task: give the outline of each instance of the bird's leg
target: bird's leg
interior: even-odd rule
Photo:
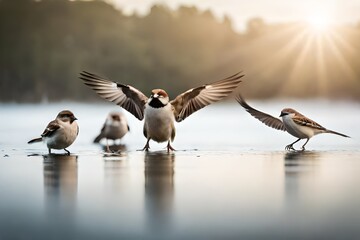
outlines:
[[[286,150],[291,151],[289,150],[294,150],[295,152],[295,149],[293,147],[294,144],[301,140],[300,138],[298,139],[294,142],[286,146],[285,149]]]
[[[64,149],[67,153],[67,155],[70,155],[70,151],[68,151],[68,150],[64,148]]]
[[[308,137],[307,140],[302,147],[302,151],[306,150],[305,149],[305,145],[308,143],[309,139]]]
[[[109,147],[108,140],[106,137],[106,152],[109,152],[110,154],[111,151]]]
[[[48,148],[48,151],[50,155],[51,153],[51,148]]]
[[[167,151],[170,152],[170,150],[175,151],[175,149],[170,145],[170,141],[169,139],[167,146]]]
[[[149,151],[150,146],[149,145],[150,138],[148,138],[146,144],[143,149],[139,150],[142,151]]]

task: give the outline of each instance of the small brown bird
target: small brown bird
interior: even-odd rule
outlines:
[[[130,129],[127,122],[126,118],[124,114],[120,112],[113,112],[109,113],[99,135],[94,139],[94,143],[99,143],[102,139],[106,138],[107,151],[110,152],[108,141],[109,139],[112,140],[117,140],[122,138]]]
[[[170,144],[170,141],[174,141],[175,131],[174,121],[180,122],[189,116],[193,113],[210,104],[218,101],[229,95],[241,82],[240,78],[244,76],[238,73],[222,80],[191,89],[177,96],[174,100],[170,101],[167,93],[161,89],[156,89],[152,90],[150,98],[146,97],[142,92],[131,86],[118,83],[105,79],[97,75],[85,71],[80,73],[80,77],[86,85],[93,89],[98,95],[107,100],[115,103],[128,111],[140,120],[145,119],[144,124],[143,133],[147,140],[146,144],[142,150],[149,150],[149,141],[153,140],[157,142],[168,142],[167,147],[167,151],[174,150]]]
[[[293,145],[302,139],[307,139],[305,143],[302,147],[302,151],[306,150],[305,149],[305,145],[308,143],[309,139],[318,134],[323,133],[330,133],[338,135],[349,138],[347,135],[340,133],[327,129],[316,122],[306,117],[300,113],[295,110],[290,108],[286,108],[281,111],[280,117],[282,117],[282,122],[281,120],[270,115],[257,110],[248,105],[240,94],[236,99],[241,106],[254,117],[268,126],[274,128],[278,130],[286,131],[290,134],[298,138],[296,141],[290,144],[285,147],[286,150],[295,150]]]
[[[78,120],[71,111],[67,110],[62,110],[57,116],[55,120],[51,121],[41,135],[41,137],[30,140],[28,144],[44,141],[47,145],[49,153],[51,155],[51,149],[64,149],[70,156],[70,152],[66,148],[72,144],[75,140],[79,132],[79,128],[75,120]]]

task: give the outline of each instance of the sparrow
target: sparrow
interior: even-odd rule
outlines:
[[[55,119],[49,123],[41,135],[41,137],[33,139],[27,143],[30,144],[38,142],[42,142],[42,141],[46,143],[48,148],[49,154],[51,154],[51,149],[64,149],[70,156],[70,152],[66,148],[72,144],[75,140],[79,132],[79,128],[77,122],[74,121],[77,119],[71,111],[67,110],[64,110],[59,113]]]
[[[298,138],[296,141],[290,144],[285,147],[286,150],[295,150],[293,145],[302,139],[307,139],[302,147],[302,151],[306,150],[305,149],[305,145],[308,143],[309,139],[318,134],[325,133],[330,133],[338,135],[349,138],[351,138],[347,135],[330,130],[322,126],[316,122],[306,117],[292,108],[286,108],[282,110],[280,116],[282,119],[282,121],[279,119],[270,115],[257,110],[248,105],[242,97],[241,95],[238,95],[236,99],[241,106],[254,117],[268,126],[274,128],[278,130],[286,131],[290,134]]]
[[[104,138],[106,139],[107,151],[110,152],[109,146],[108,143],[108,139],[114,140],[121,139],[130,129],[126,120],[126,118],[124,114],[120,112],[112,112],[110,113],[109,113],[103,126],[99,135],[94,139],[94,143],[98,143]]]
[[[189,90],[179,95],[174,99],[170,101],[169,97],[165,90],[161,89],[153,89],[149,98],[136,88],[129,85],[114,82],[89,72],[83,71],[80,75],[80,79],[82,79],[86,85],[93,89],[99,96],[118,105],[128,111],[140,120],[144,120],[143,134],[147,140],[146,144],[142,150],[148,151],[150,147],[149,144],[150,139],[159,143],[167,141],[167,151],[174,150],[170,143],[175,139],[175,129],[174,122],[181,122],[193,113],[210,104],[218,101],[229,95],[239,84],[244,75],[240,75],[240,72],[211,84],[206,84]]]

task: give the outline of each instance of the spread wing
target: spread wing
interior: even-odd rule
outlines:
[[[58,121],[54,120],[49,123],[44,131],[41,135],[43,137],[48,137],[54,134],[60,127],[60,125],[56,122]]]
[[[259,111],[253,108],[247,104],[240,94],[239,94],[236,99],[241,106],[254,117],[266,125],[270,127],[274,128],[278,130],[286,131],[286,129],[282,121],[281,120],[270,115]]]
[[[240,75],[240,72],[227,78],[218,81],[211,84],[207,84],[199,87],[193,88],[177,96],[171,103],[174,108],[174,113],[176,121],[180,122],[189,116],[193,113],[206,106],[210,104],[218,101],[224,98],[230,94],[239,84],[242,81],[239,79],[245,75]]]
[[[148,98],[139,90],[131,86],[118,83],[108,80],[94,74],[84,71],[80,73],[80,79],[82,79],[86,85],[93,89],[99,96],[120,106],[128,111],[141,121],[144,117],[144,109],[146,102]]]

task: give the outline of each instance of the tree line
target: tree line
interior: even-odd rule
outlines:
[[[197,85],[221,79],[242,70],[245,76],[240,90],[248,97],[258,98],[289,97],[302,98],[307,97],[342,98],[360,100],[360,24],[338,27],[321,35],[310,30],[308,26],[298,23],[267,24],[262,18],[249,19],[245,32],[240,33],[233,30],[231,19],[225,16],[220,20],[214,16],[210,10],[201,11],[195,7],[182,7],[172,10],[163,5],[154,5],[146,16],[126,15],[112,5],[102,1],[30,0],[0,0],[0,102],[37,102],[46,100],[55,101],[66,99],[81,101],[98,98],[78,78],[79,72],[85,70],[140,89],[146,94],[153,88],[164,88],[172,98],[179,93]]]

